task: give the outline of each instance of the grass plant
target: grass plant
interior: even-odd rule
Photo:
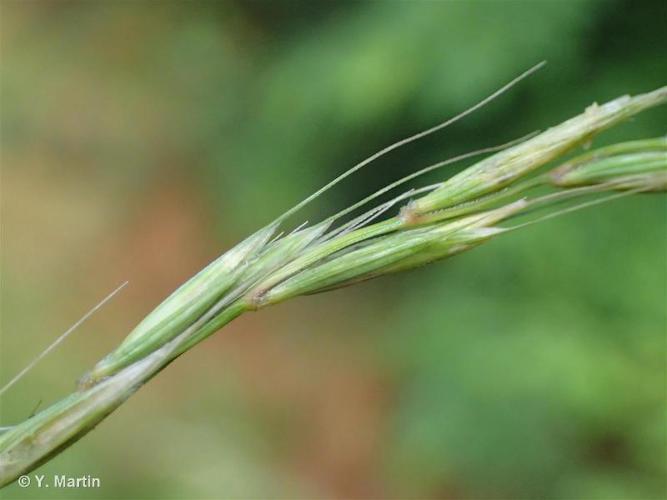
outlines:
[[[498,236],[583,207],[641,193],[664,192],[667,188],[667,137],[627,142],[591,150],[567,160],[565,155],[590,142],[599,133],[643,111],[667,101],[667,87],[633,97],[625,96],[601,105],[593,104],[582,113],[541,133],[498,148],[489,148],[423,168],[319,223],[298,228],[286,234],[280,232],[287,218],[346,176],[400,146],[434,132],[484,105],[537,68],[533,68],[457,117],[394,144],[369,157],[231,249],[176,290],[150,314],[119,345],[81,378],[74,392],[21,423],[4,429],[0,435],[0,485],[5,485],[53,457],[80,439],[176,358],[242,314],[302,295],[318,293],[437,261],[472,248]],[[460,159],[490,152],[494,153],[445,181],[436,184],[406,190],[389,201],[374,206],[373,202],[380,196],[425,173]],[[347,221],[343,220],[366,205],[371,207]],[[392,208],[395,215],[379,220]]]

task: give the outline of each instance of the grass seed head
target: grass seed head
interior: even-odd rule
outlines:
[[[348,246],[298,273],[272,288],[263,290],[258,305],[262,306],[279,302],[298,295],[310,294],[343,286],[400,270],[412,268],[446,257],[477,245],[503,230],[492,225],[521,211],[527,205],[523,199],[503,207],[469,216],[455,221],[402,230]]]
[[[561,187],[570,187],[610,183],[616,184],[619,189],[635,189],[645,186],[650,191],[664,190],[665,178],[667,171],[667,137],[627,142],[597,149],[573,159],[553,170],[549,175],[554,185]]]
[[[141,358],[173,338],[195,320],[219,298],[231,289],[237,281],[239,276],[253,258],[266,247],[267,243],[276,230],[276,225],[270,225],[258,231],[228,251],[210,264],[176,290],[143,320],[126,338],[119,347],[104,358],[82,379],[81,384],[85,385],[92,384]]]
[[[461,172],[443,183],[441,187],[422,198],[413,202],[412,209],[417,213],[424,213],[452,206],[498,190],[581,144],[587,143],[598,133],[648,108],[667,101],[667,86],[651,92],[632,97],[625,96],[601,105],[594,104],[583,113],[524,142],[494,155]]]
[[[577,145],[586,143],[598,132],[646,108],[666,101],[667,87],[636,97],[624,97],[600,106],[590,106],[585,113],[474,165],[441,185],[427,186],[431,193],[410,203],[401,215],[370,225],[364,216],[342,231],[325,234],[326,224],[298,231],[270,242],[280,222],[344,178],[392,150],[441,129],[482,106],[541,65],[537,66],[463,113],[432,128],[395,143],[358,164],[279,217],[275,223],[259,231],[218,259],[172,294],[133,331],[120,347],[97,364],[78,390],[0,435],[0,487],[35,468],[83,436],[172,360],[245,311],[302,294],[316,293],[389,273],[413,268],[469,249],[494,236],[582,208],[651,189],[665,189],[667,178],[662,145],[635,150],[623,144],[579,159],[560,169],[557,175],[526,175]],[[627,190],[555,211],[512,227],[498,227],[501,221],[539,209],[551,210],[558,203],[621,188]],[[512,201],[534,187],[558,188],[557,192],[526,200]],[[375,198],[372,194],[354,208]],[[410,177],[389,185],[391,189]],[[444,162],[422,170],[428,171]]]

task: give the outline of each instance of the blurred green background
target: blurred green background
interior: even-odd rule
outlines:
[[[97,301],[126,278],[131,285],[1,399],[1,426],[19,421],[72,390],[76,381],[170,291],[223,251],[345,169],[385,145],[465,109],[542,58],[549,66],[473,116],[442,132],[393,153],[331,191],[294,220],[315,220],[434,160],[505,141],[569,118],[591,104],[666,84],[665,3],[622,1],[480,2],[391,1],[323,2],[2,2],[2,113],[1,382],[9,379]],[[177,361],[83,440],[39,470],[45,474],[91,475],[101,478],[100,490],[45,490],[9,486],[0,498],[462,498],[657,499],[666,497],[667,205],[662,195],[627,199],[525,229],[438,265],[327,294],[303,298],[241,318]],[[596,144],[665,134],[665,109],[652,110],[596,139]]]

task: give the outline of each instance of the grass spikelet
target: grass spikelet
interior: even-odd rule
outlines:
[[[627,142],[597,149],[576,158],[562,165],[551,173],[551,178],[554,184],[561,187],[569,187],[598,184],[612,181],[616,183],[620,189],[634,189],[643,185],[650,191],[660,191],[665,190],[665,182],[664,175],[667,170],[667,137]]]
[[[119,347],[98,363],[79,383],[83,386],[93,384],[146,355],[181,333],[183,329],[193,322],[217,300],[232,288],[248,264],[265,246],[278,226],[274,224],[260,230],[218,258],[175,291],[138,325],[126,338]]]
[[[596,134],[650,107],[665,103],[667,99],[667,86],[651,92],[632,97],[624,96],[602,105],[595,104],[587,108],[585,112],[528,140],[521,144],[496,154],[446,181],[439,189],[414,202],[411,208],[415,213],[425,213],[459,204],[498,190],[562,155],[578,145],[589,142]]]

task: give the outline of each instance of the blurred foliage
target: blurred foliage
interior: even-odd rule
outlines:
[[[2,400],[2,424],[26,417],[40,399],[47,404],[72,388],[72,382],[113,346],[160,298],[225,248],[377,149],[467,108],[540,59],[549,60],[547,68],[472,116],[441,133],[393,153],[324,196],[297,220],[315,220],[434,160],[508,140],[567,119],[591,103],[664,86],[667,73],[664,32],[667,7],[658,2],[580,0],[567,2],[308,2],[2,2],[2,363],[0,374],[5,381],[98,298],[126,278],[132,288]],[[54,498],[364,497],[653,499],[666,497],[667,206],[663,197],[646,195],[524,230],[440,265],[347,290],[298,300],[238,321],[166,371],[95,432],[42,469],[44,473],[90,474],[102,477],[102,490],[48,492]],[[597,143],[665,134],[665,110],[655,110],[596,139]],[[9,487],[0,498],[45,498],[43,490]]]

